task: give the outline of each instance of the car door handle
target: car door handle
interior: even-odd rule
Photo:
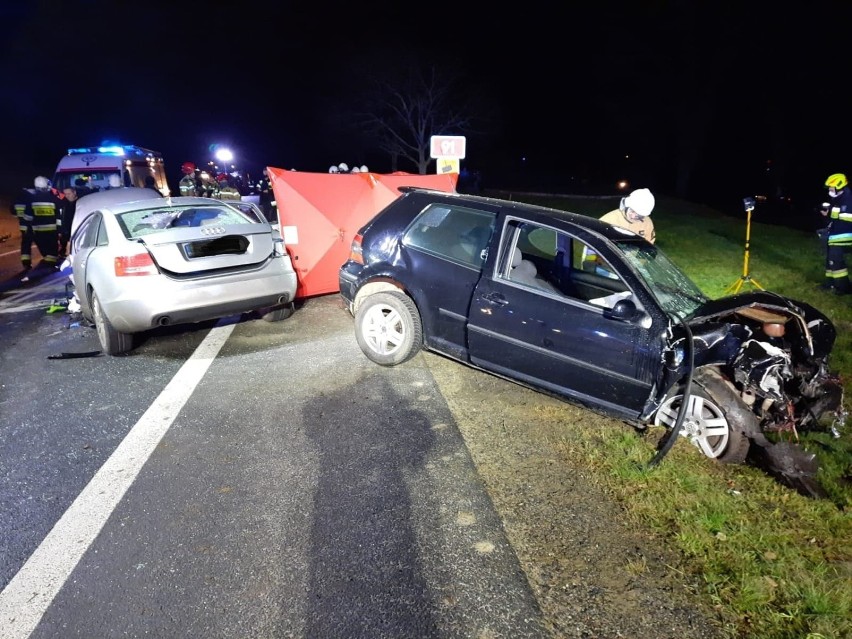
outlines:
[[[495,305],[504,306],[510,303],[502,294],[498,293],[490,293],[483,296],[483,298],[485,301]]]

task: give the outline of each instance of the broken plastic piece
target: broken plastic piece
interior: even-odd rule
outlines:
[[[102,351],[99,350],[95,351],[90,351],[86,352],[72,353],[64,352],[58,355],[51,355],[46,358],[52,360],[65,359],[71,359],[80,358],[95,357],[100,355]]]

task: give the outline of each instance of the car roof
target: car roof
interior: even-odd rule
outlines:
[[[514,213],[526,217],[533,218],[540,222],[554,222],[569,226],[580,227],[600,234],[611,240],[628,240],[634,238],[645,240],[631,231],[603,222],[597,217],[515,200],[508,200],[490,196],[456,193],[418,187],[403,186],[398,188],[404,195],[410,193],[419,193],[442,198],[450,198],[473,205],[499,206],[507,213]]]

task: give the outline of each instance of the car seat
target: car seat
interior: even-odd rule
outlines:
[[[531,261],[523,259],[521,251],[517,248],[514,248],[512,258],[512,269],[510,275],[511,280],[534,286],[537,273],[537,269]]]
[[[535,264],[529,260],[523,259],[523,255],[519,249],[515,248],[512,255],[512,267],[509,276],[510,280],[540,289],[552,292],[559,292],[559,290],[549,282],[538,276]]]

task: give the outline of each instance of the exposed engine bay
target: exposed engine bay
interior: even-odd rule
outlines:
[[[726,310],[717,314],[690,318],[688,324],[692,333],[694,374],[700,385],[711,392],[713,383],[708,377],[710,373],[727,386],[742,404],[739,410],[727,411],[730,430],[740,430],[750,441],[749,459],[804,493],[812,495],[819,490],[807,479],[815,476],[817,467],[815,456],[798,447],[799,433],[811,430],[829,432],[836,437],[847,416],[841,379],[829,370],[828,357],[836,337],[835,328],[825,316],[809,305],[779,297],[779,305],[754,304]],[[686,336],[674,326],[670,347],[665,353],[666,367],[664,386],[669,388],[688,373],[684,357]]]

